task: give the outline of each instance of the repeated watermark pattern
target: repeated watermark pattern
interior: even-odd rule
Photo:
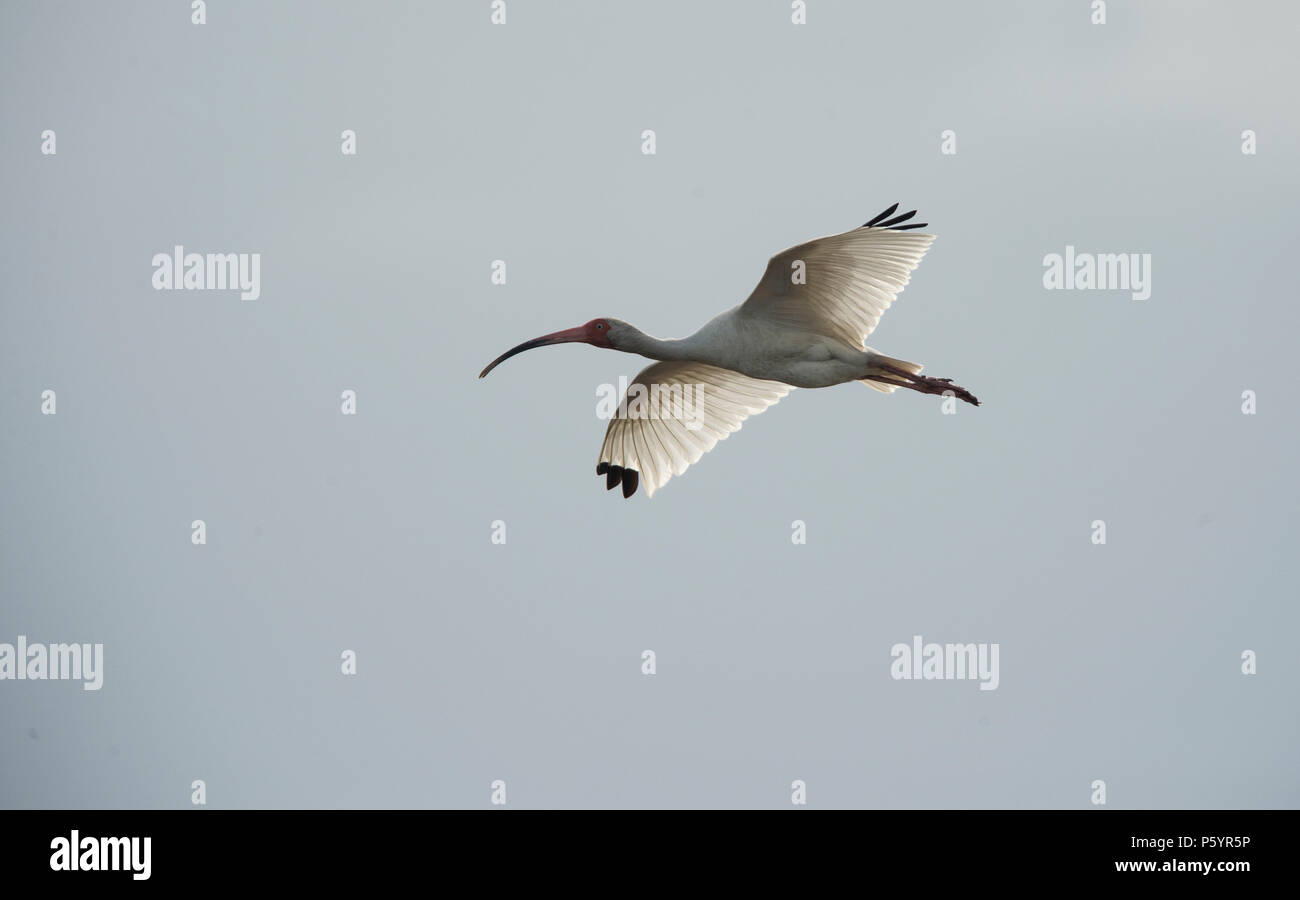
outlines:
[[[65,680],[82,681],[84,690],[97,691],[102,687],[104,675],[104,647],[102,643],[51,643],[29,642],[26,635],[19,634],[15,643],[0,643],[0,680]]]
[[[1113,290],[1130,291],[1133,300],[1147,300],[1152,294],[1151,254],[1134,252],[1112,253],[1100,253],[1076,252],[1074,245],[1067,245],[1063,254],[1049,253],[1043,257],[1043,287],[1049,290]]]
[[[995,691],[1000,683],[999,664],[1000,647],[998,643],[924,643],[921,635],[915,635],[910,643],[896,643],[891,649],[890,676],[896,680],[974,680],[979,682],[979,691]]]
[[[260,298],[261,253],[206,253],[186,252],[183,245],[175,245],[171,253],[156,253],[152,259],[153,272],[151,282],[155,290],[183,290],[214,291],[239,290],[241,300],[251,301]]]
[[[707,386],[701,383],[691,384],[676,383],[660,384],[629,383],[628,376],[620,376],[618,385],[603,383],[596,388],[596,415],[598,419],[680,420],[688,430],[695,431],[703,428]]]

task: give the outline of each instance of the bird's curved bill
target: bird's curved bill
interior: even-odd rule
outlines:
[[[543,346],[569,342],[587,342],[587,334],[584,327],[577,327],[546,335],[527,341],[505,352],[485,367],[478,377],[483,378],[498,365],[511,357],[528,350]]]

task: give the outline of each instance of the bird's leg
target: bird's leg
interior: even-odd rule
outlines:
[[[925,376],[910,373],[902,369],[887,365],[877,365],[878,370],[892,377],[888,379],[874,379],[890,384],[928,394],[943,395],[949,393],[966,402],[979,406],[979,400],[970,392],[961,386],[953,384],[951,379]]]

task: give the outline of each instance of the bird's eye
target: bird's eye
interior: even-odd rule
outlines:
[[[604,324],[602,323],[598,323],[597,326],[596,326],[598,330],[603,330],[604,326]]]

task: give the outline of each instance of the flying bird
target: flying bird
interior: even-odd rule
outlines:
[[[609,422],[596,469],[610,490],[621,485],[624,498],[631,497],[643,481],[649,496],[742,426],[743,421],[775,404],[793,388],[819,388],[857,381],[885,394],[904,388],[927,394],[955,396],[978,407],[978,398],[949,379],[921,376],[922,365],[881,354],[864,344],[883,314],[906,285],[935,236],[914,231],[927,223],[908,223],[916,210],[895,216],[897,202],[859,228],[794,246],[771,258],[762,279],[745,302],[715,317],[690,337],[673,340],[654,339],[618,318],[598,318],[578,327],[541,336],[506,351],[482,370],[480,379],[509,357],[537,347],[574,341],[640,355],[658,361],[643,370],[629,386],[617,413]]]

